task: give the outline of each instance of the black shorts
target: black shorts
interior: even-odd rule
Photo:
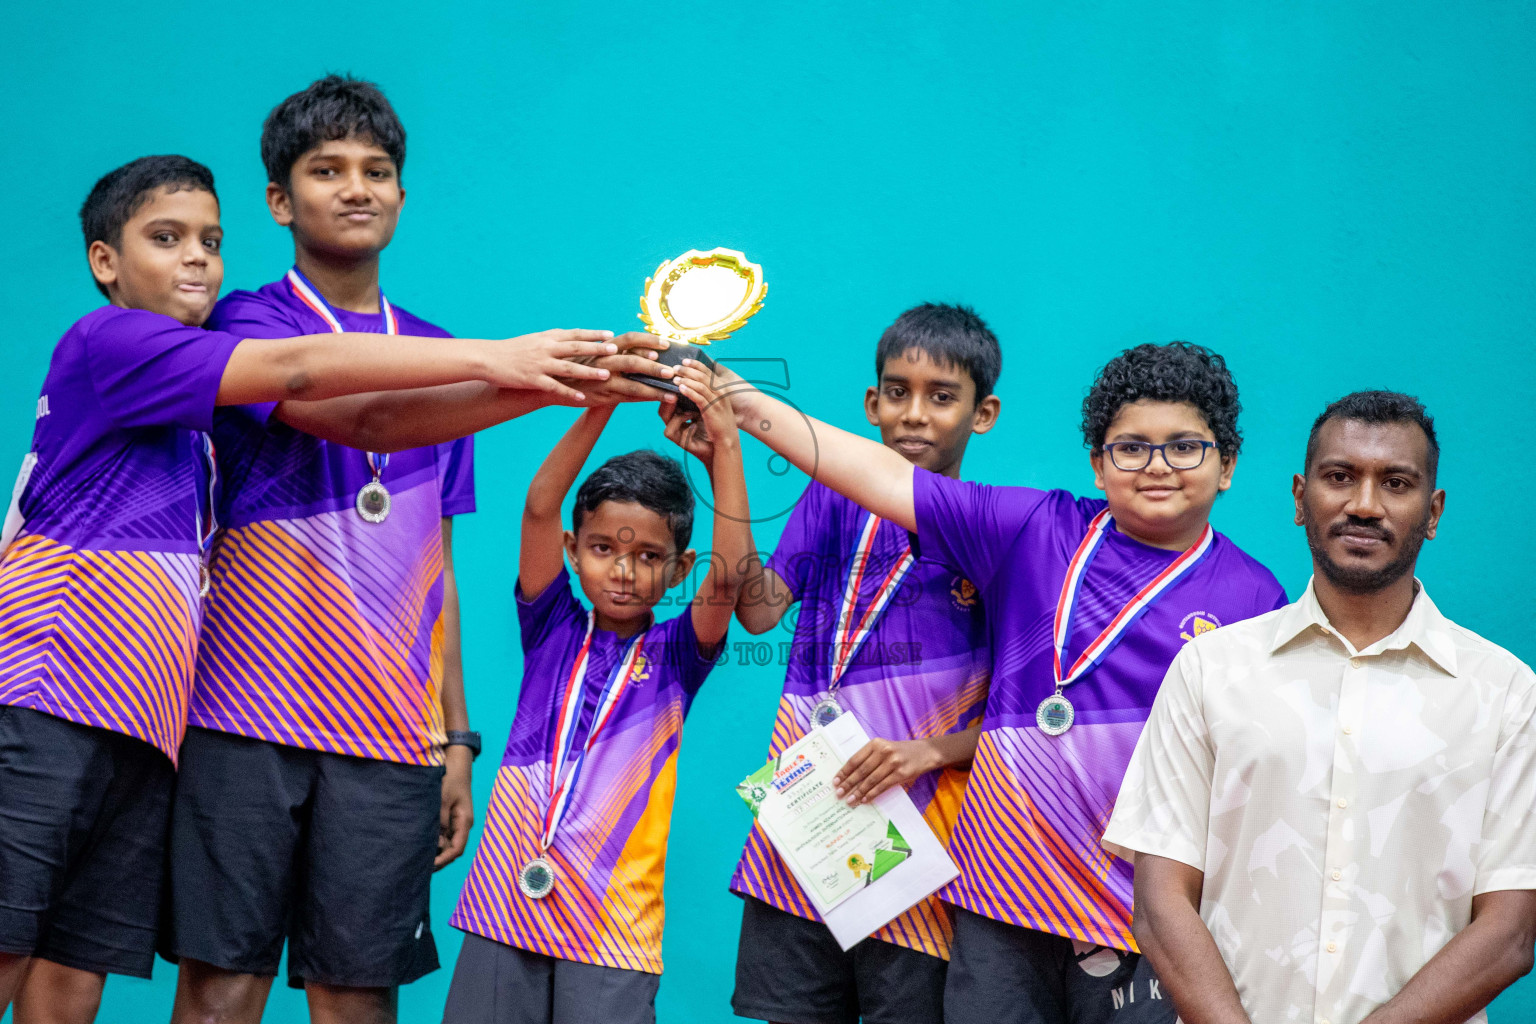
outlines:
[[[467,932],[455,968],[444,1012],[445,1024],[656,1024],[654,1004],[661,976],[639,971],[571,961],[517,948]]]
[[[171,960],[187,957],[238,973],[276,976],[285,938],[289,941],[288,984],[301,988],[306,980],[334,986],[387,988],[409,983],[439,967],[429,920],[429,889],[439,832],[442,768],[402,764],[301,749],[193,727],[182,745],[170,840],[170,911],[161,951]]]
[[[944,1003],[945,1024],[1175,1024],[1177,1013],[1145,958],[1138,954],[1088,944],[1010,924],[998,922],[955,907],[955,933]]]
[[[942,1019],[946,962],[940,958],[875,939],[866,939],[844,952],[825,924],[800,918],[754,898],[745,897],[732,1004],[737,1016],[794,1024],[934,1024]]]
[[[76,724],[38,711],[0,705],[0,952],[34,956],[79,970],[151,977],[161,902],[166,837],[174,775],[170,759],[145,741],[104,729]]]

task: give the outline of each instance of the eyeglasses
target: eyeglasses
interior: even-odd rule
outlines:
[[[1203,462],[1208,450],[1218,447],[1217,443],[1200,439],[1181,439],[1161,444],[1152,444],[1144,442],[1117,442],[1104,444],[1102,448],[1109,453],[1114,466],[1121,471],[1135,472],[1147,469],[1155,453],[1161,451],[1168,466],[1176,470],[1187,470],[1199,467]]]

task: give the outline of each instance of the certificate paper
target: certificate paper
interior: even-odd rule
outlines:
[[[816,728],[739,784],[737,790],[845,951],[956,877],[959,872],[903,788],[895,786],[870,804],[852,808],[836,796],[832,781],[846,760],[869,740],[853,714],[845,713],[826,726]]]

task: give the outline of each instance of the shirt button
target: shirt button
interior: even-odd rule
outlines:
[[[1326,948],[1328,953],[1337,953],[1337,944],[1334,942],[1329,942]]]
[[[1337,801],[1337,806],[1341,809],[1347,808],[1348,804],[1347,799],[1343,798],[1339,798]]]
[[[1357,669],[1361,667],[1362,663],[1361,659],[1357,657],[1352,657],[1349,662],[1350,667]]]
[[[1353,731],[1352,726],[1348,725],[1344,725],[1342,730],[1345,735],[1351,735]]]
[[[1339,881],[1342,877],[1342,872],[1338,870],[1334,870],[1331,876],[1334,881]]]

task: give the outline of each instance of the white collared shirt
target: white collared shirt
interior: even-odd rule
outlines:
[[[1103,843],[1121,857],[1140,851],[1187,863],[1205,872],[1200,909],[1254,1024],[1354,1024],[1391,997],[1470,920],[1472,896],[1493,890],[1536,889],[1536,675],[1513,655],[1443,617],[1421,586],[1407,617],[1393,634],[1358,652],[1330,625],[1310,585],[1299,601],[1271,613],[1210,632],[1186,645],[1171,666],[1131,762]]]

